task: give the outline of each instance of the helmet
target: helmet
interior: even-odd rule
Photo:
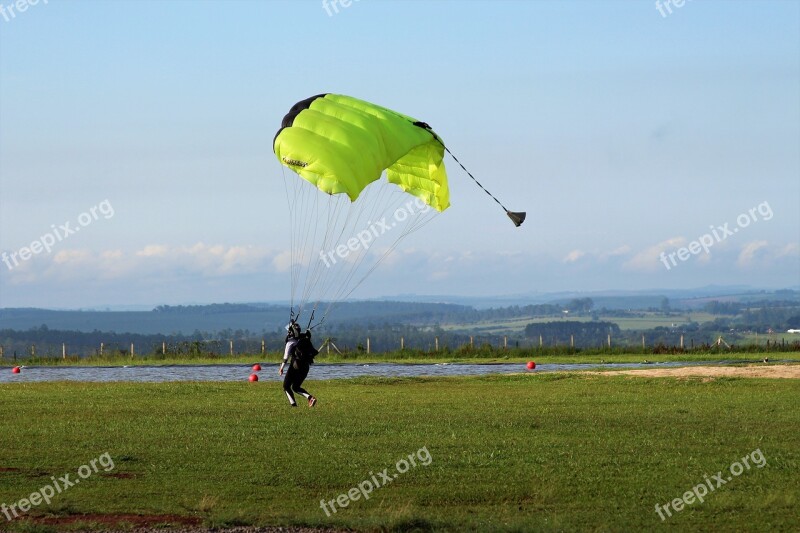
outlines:
[[[288,332],[290,336],[297,338],[300,336],[300,327],[293,319],[288,325],[287,323],[286,329]]]

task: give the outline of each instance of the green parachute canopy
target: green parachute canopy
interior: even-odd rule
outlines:
[[[351,97],[333,94],[321,94],[296,103],[284,118],[273,144],[274,151],[280,162],[322,191],[331,195],[345,194],[354,202],[369,184],[378,180],[386,170],[388,182],[398,185],[405,192],[418,198],[440,213],[449,207],[449,188],[443,159],[445,147],[442,141],[428,125],[400,113]]]

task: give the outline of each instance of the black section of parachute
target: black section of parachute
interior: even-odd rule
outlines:
[[[284,117],[281,124],[281,128],[276,133],[273,139],[273,150],[274,148],[275,141],[282,130],[292,126],[295,119],[299,113],[306,109],[310,108],[311,105],[316,99],[323,98],[330,93],[323,93],[300,101],[293,105],[289,112]]]

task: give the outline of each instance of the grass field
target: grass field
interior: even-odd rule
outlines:
[[[442,379],[367,379],[308,383],[308,388],[321,399],[317,407],[289,409],[276,383],[179,383],[145,384],[32,383],[0,385],[0,503],[13,504],[69,472],[74,480],[80,467],[108,452],[115,468],[97,472],[11,523],[0,514],[0,528],[23,531],[106,526],[120,522],[191,523],[214,526],[245,524],[331,526],[364,530],[417,531],[440,530],[533,531],[681,529],[728,531],[798,530],[800,409],[798,380],[633,378],[571,374],[544,374]],[[730,466],[757,450],[764,456],[764,468],[750,467],[705,497],[662,521],[654,508],[678,498],[719,471],[726,475]],[[339,496],[371,480],[378,481],[368,500]],[[338,499],[349,505],[327,515],[319,503]],[[407,472],[398,473],[398,460],[410,461]],[[378,473],[385,470],[392,478],[388,483]]]

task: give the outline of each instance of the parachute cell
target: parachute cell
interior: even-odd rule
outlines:
[[[274,151],[280,162],[325,193],[346,195],[355,202],[367,186],[379,179],[386,170],[387,180],[441,212],[449,207],[449,190],[443,157],[444,145],[439,137],[425,124],[403,114],[351,97],[332,94],[322,94],[297,103],[284,118],[282,126],[274,140]]]

